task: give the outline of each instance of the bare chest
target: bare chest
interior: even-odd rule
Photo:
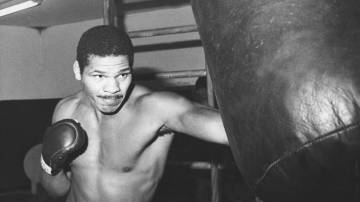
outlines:
[[[139,167],[143,169],[147,167],[153,167],[156,163],[165,161],[166,154],[171,140],[168,138],[157,137],[157,133],[160,125],[150,120],[141,119],[141,118],[133,119],[111,120],[95,126],[84,126],[88,134],[88,146],[85,152],[74,161],[74,165],[85,166],[90,166],[97,170],[105,170],[122,173],[129,172]]]

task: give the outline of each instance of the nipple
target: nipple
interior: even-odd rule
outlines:
[[[130,172],[133,168],[134,167],[126,166],[122,168],[122,171],[125,172]]]

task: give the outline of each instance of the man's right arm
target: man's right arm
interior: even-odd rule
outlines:
[[[72,119],[63,119],[51,125],[47,130],[44,136],[43,141],[40,160],[43,171],[41,182],[45,189],[54,195],[64,195],[68,191],[70,187],[69,172],[66,173],[67,167],[68,169],[70,163],[78,156],[85,151],[87,144],[87,137],[85,131],[81,128],[80,123]]]
[[[68,192],[70,189],[70,172],[65,173],[64,171],[59,172],[57,175],[53,176],[49,175],[44,171],[42,171],[41,177],[40,181],[42,186],[51,196],[58,197],[63,196],[68,193]]]
[[[38,161],[42,168],[41,183],[45,189],[51,194],[55,196],[61,196],[66,194],[70,188],[70,182],[71,172],[69,168],[70,162],[79,155],[86,149],[87,143],[87,137],[85,132],[77,121],[68,118],[73,114],[76,103],[76,98],[72,97],[68,97],[60,101],[55,108],[52,119],[53,124],[48,128],[43,138],[43,142],[42,146],[41,155]]]

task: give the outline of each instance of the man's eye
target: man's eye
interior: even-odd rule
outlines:
[[[130,74],[128,73],[123,73],[118,76],[121,78],[125,78]]]
[[[93,75],[93,77],[98,78],[103,78],[103,75]]]

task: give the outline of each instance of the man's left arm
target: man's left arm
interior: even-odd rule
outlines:
[[[164,106],[168,106],[169,113],[168,119],[165,125],[175,131],[191,135],[200,139],[216,143],[223,144],[228,144],[228,140],[219,111],[216,109],[206,106],[195,103],[190,101],[185,98],[174,96],[175,99],[168,99],[168,103],[165,103]]]
[[[180,118],[185,126],[185,128],[193,128],[192,132],[186,133],[191,135],[207,141],[223,144],[229,144],[227,136],[224,127],[219,111],[213,108],[208,107],[202,105],[194,104],[194,106],[180,117]]]

